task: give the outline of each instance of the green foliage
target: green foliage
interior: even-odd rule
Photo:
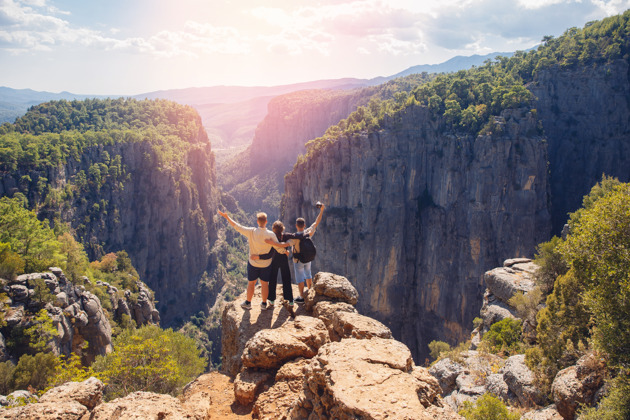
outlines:
[[[341,138],[352,139],[360,132],[376,132],[386,124],[393,127],[408,107],[425,106],[436,121],[440,121],[447,129],[472,135],[489,134],[495,132],[494,117],[509,109],[531,109],[532,93],[526,88],[527,84],[534,81],[537,74],[552,67],[571,68],[596,64],[603,65],[620,58],[627,58],[630,51],[630,10],[620,15],[587,24],[583,29],[571,28],[558,38],[545,37],[540,48],[528,52],[518,51],[510,58],[500,57],[493,61],[489,60],[481,66],[448,74],[437,75],[433,80],[426,78],[411,89],[376,99],[366,106],[360,107],[346,119],[329,128],[323,136],[308,143],[306,157],[298,158],[298,164],[305,161],[307,157]]]
[[[558,276],[565,274],[569,268],[562,255],[558,250],[558,245],[562,240],[555,235],[550,241],[542,243],[537,246],[537,252],[535,256],[535,263],[540,267],[535,274],[537,284],[545,295],[549,293],[553,288],[554,283]]]
[[[59,360],[54,354],[48,352],[46,353],[38,353],[32,356],[27,354],[21,356],[13,374],[13,389],[26,389],[30,386],[37,390],[42,390],[46,388],[50,380],[53,376],[58,366]]]
[[[583,208],[577,219],[571,217],[571,233],[561,248],[563,255],[571,264],[577,281],[583,290],[583,300],[593,318],[593,338],[597,348],[607,352],[613,362],[626,366],[630,363],[630,279],[630,184],[619,184],[590,204],[588,208]],[[598,195],[599,190],[593,192]]]
[[[7,395],[14,390],[13,381],[15,369],[15,365],[10,360],[5,362],[0,362],[0,395]]]
[[[4,243],[0,242],[0,278],[12,280],[20,273],[24,273],[25,264],[24,260],[20,256],[20,255],[12,251],[9,243]]]
[[[147,391],[161,393],[177,394],[184,385],[203,372],[206,362],[200,355],[200,351],[196,346],[194,340],[170,329],[162,330],[156,326],[145,326],[137,330],[124,330],[114,341],[114,351],[108,355],[98,357],[93,366],[96,373],[107,385],[106,393],[108,398],[116,398],[135,391]]]
[[[509,299],[508,303],[516,309],[519,318],[530,322],[535,326],[536,316],[538,312],[538,306],[542,299],[543,295],[542,291],[540,287],[536,287],[526,294],[518,291],[513,297]]]
[[[59,259],[59,244],[55,237],[53,230],[45,223],[38,220],[35,213],[24,208],[19,198],[1,197],[0,202],[0,242],[9,244],[11,251],[19,255],[24,261],[24,271],[28,272],[45,270]]]
[[[496,353],[502,352],[507,354],[511,353],[515,353],[519,351],[521,346],[521,322],[522,321],[510,318],[504,318],[504,319],[493,324],[487,333],[483,335],[482,342],[486,344],[491,352]]]
[[[546,307],[537,314],[537,346],[527,351],[526,362],[536,375],[538,383],[544,390],[549,391],[551,382],[558,371],[574,363],[585,352],[588,343],[592,343],[596,349],[605,352],[613,364],[625,366],[630,362],[630,339],[627,332],[630,327],[630,306],[628,302],[630,294],[630,185],[621,183],[611,178],[604,177],[583,200],[583,208],[572,214],[569,223],[571,231],[565,242],[557,238],[539,247],[548,281],[557,273],[552,293],[547,297]]]
[[[451,349],[450,345],[448,343],[441,341],[434,340],[430,342],[428,346],[430,350],[430,355],[432,359],[437,360],[440,356],[442,353],[450,351]]]
[[[61,356],[59,359],[54,372],[49,379],[48,386],[50,388],[60,385],[67,382],[81,382],[96,374],[91,367],[86,367],[82,365],[80,356],[74,353],[71,353],[70,357]]]
[[[49,344],[54,337],[58,336],[58,330],[54,327],[52,318],[50,317],[45,309],[41,309],[32,321],[32,325],[25,330],[25,334],[29,341],[29,346],[37,352],[48,351],[50,350]]]
[[[626,419],[630,418],[630,378],[627,372],[623,372],[609,383],[610,388],[605,397],[600,401],[596,407],[586,408],[580,411],[578,417],[581,420],[611,420]]]
[[[489,393],[486,393],[475,402],[466,401],[463,403],[463,407],[459,412],[459,414],[468,420],[516,420],[520,419],[520,415],[517,413],[511,413],[503,402],[497,397]]]

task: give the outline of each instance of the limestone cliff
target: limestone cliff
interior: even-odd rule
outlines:
[[[535,106],[542,121],[546,138],[549,143],[550,183],[553,231],[558,235],[567,219],[567,213],[575,211],[581,206],[583,196],[587,195],[593,185],[601,179],[603,173],[616,177],[623,182],[630,181],[630,143],[628,139],[630,131],[630,69],[627,58],[607,64],[569,69],[553,68],[541,71],[528,87],[536,97]]]
[[[360,292],[358,307],[361,312],[386,323],[396,338],[409,345],[415,360],[425,360],[429,342],[437,338],[452,343],[465,340],[480,309],[483,292],[482,275],[487,269],[499,265],[506,257],[530,255],[536,244],[548,238],[550,231],[549,196],[546,142],[537,134],[535,118],[526,110],[509,111],[496,118],[493,132],[476,137],[446,132],[440,121],[432,119],[427,109],[420,106],[407,107],[399,119],[387,118],[378,132],[341,139],[312,154],[286,177],[282,219],[290,225],[296,217],[303,216],[311,223],[315,216],[315,200],[322,200],[328,207],[315,239],[319,251],[313,269],[344,273]]]
[[[215,185],[214,162],[210,145],[204,132],[200,131],[194,144],[181,151],[182,159],[179,165],[161,155],[161,146],[157,146],[148,141],[132,141],[86,147],[79,156],[68,158],[65,164],[57,167],[42,167],[27,171],[6,172],[0,175],[0,197],[24,191],[31,205],[40,202],[40,216],[51,218],[56,217],[70,223],[85,246],[91,260],[108,253],[126,249],[141,278],[154,290],[163,322],[167,325],[194,312],[204,309],[208,298],[200,288],[199,281],[205,270],[212,271],[209,260],[210,249],[216,238],[216,230],[213,219],[218,203],[218,197]],[[109,166],[110,172],[101,171],[102,181],[98,184],[89,179],[84,189],[77,187],[80,178],[101,164]],[[73,191],[65,203],[57,198],[67,190]],[[37,188],[40,183],[48,194],[45,201]],[[118,168],[116,176],[112,175],[112,167]]]
[[[305,144],[310,140],[323,135],[329,127],[348,117],[357,107],[367,105],[371,99],[390,99],[397,93],[410,90],[433,77],[423,73],[400,78],[375,87],[347,90],[303,90],[276,97],[269,102],[267,115],[257,128],[251,146],[228,163],[218,168],[220,186],[234,196],[245,211],[251,213],[262,210],[275,216],[278,212],[283,186],[284,175],[291,169],[299,155],[306,152]]]
[[[282,191],[284,174],[291,168],[298,155],[305,152],[305,143],[309,140],[323,135],[326,129],[349,115],[357,106],[366,102],[369,95],[361,91],[343,91],[307,90],[280,96],[270,100],[267,115],[257,128],[251,146],[225,166],[219,169],[221,186],[238,200],[240,206],[248,213],[263,210],[272,215],[277,214]]]

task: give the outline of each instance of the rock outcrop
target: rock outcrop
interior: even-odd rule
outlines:
[[[595,404],[603,395],[602,389],[606,375],[605,365],[596,354],[589,353],[579,359],[576,365],[564,369],[558,372],[553,382],[551,391],[557,410],[565,420],[573,420],[577,411],[582,405],[591,406]]]
[[[323,201],[327,206],[315,240],[319,254],[313,265],[315,269],[343,273],[362,294],[357,307],[362,314],[377,319],[389,328],[395,337],[410,346],[415,360],[424,360],[428,355],[428,345],[433,339],[454,343],[466,340],[480,308],[484,287],[481,281],[483,273],[510,256],[531,256],[537,244],[548,238],[550,233],[549,190],[547,177],[546,144],[543,137],[536,134],[536,118],[526,110],[508,111],[496,119],[496,129],[490,134],[475,136],[446,132],[442,122],[434,119],[426,108],[411,105],[395,119],[385,119],[379,131],[372,133],[358,133],[349,138],[342,138],[310,154],[285,177],[282,219],[288,224],[300,215],[309,223],[314,220],[317,200]]]
[[[223,316],[224,370],[235,373],[234,390],[236,400],[243,404],[253,404],[253,412],[260,419],[349,419],[353,418],[380,419],[390,418],[413,419],[454,419],[459,417],[450,407],[442,403],[438,381],[423,368],[415,366],[409,347],[392,338],[389,330],[379,322],[348,309],[349,301],[356,302],[357,292],[345,278],[329,273],[320,272],[314,278],[308,301],[315,302],[312,313],[305,312],[305,307],[300,307],[296,318],[292,320],[281,307],[270,311],[260,311],[255,304],[251,311],[239,310],[242,297],[227,307]],[[241,363],[227,356],[241,347]],[[256,324],[271,326],[253,333],[251,326]],[[335,324],[344,326],[340,329],[335,328]]]
[[[535,274],[539,267],[531,259],[520,258],[505,260],[502,267],[495,268],[486,272],[483,277],[487,287],[483,297],[483,303],[480,314],[483,323],[472,331],[472,348],[476,349],[480,342],[482,337],[490,328],[493,324],[507,318],[520,319],[515,308],[508,301],[519,292],[525,295],[535,288]],[[523,328],[527,331],[535,329],[535,325],[526,324]],[[528,323],[529,319],[521,321]]]
[[[10,336],[13,329],[19,330],[31,326],[33,318],[39,310],[45,309],[58,333],[50,343],[53,353],[68,356],[72,353],[82,356],[84,363],[90,363],[99,355],[104,355],[112,351],[112,328],[105,310],[99,298],[83,286],[77,286],[70,282],[60,268],[51,267],[51,272],[23,274],[10,281],[2,280],[5,284],[2,290],[7,294],[8,300],[1,309],[5,313],[6,325],[0,331]],[[155,308],[150,292],[143,283],[138,282],[139,293],[137,299],[131,299],[129,291],[125,291],[124,297],[118,297],[118,289],[108,284],[102,283],[95,286],[104,288],[114,310],[111,316],[117,320],[116,308],[123,306],[137,309],[127,314],[140,326],[148,323],[155,324],[159,321],[159,313]],[[36,291],[37,284],[42,281],[55,302],[44,302]],[[0,351],[0,359],[18,358],[24,350],[18,339],[17,346],[17,354],[11,355],[6,351]],[[143,313],[148,313],[148,318],[143,317]],[[84,348],[86,340],[90,345]]]

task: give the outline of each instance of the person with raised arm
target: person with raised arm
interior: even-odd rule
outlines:
[[[289,246],[289,244],[281,244],[276,239],[276,235],[266,228],[267,221],[267,217],[266,213],[262,212],[257,213],[257,227],[246,227],[241,225],[235,221],[225,212],[218,210],[218,214],[225,218],[233,228],[247,238],[249,247],[249,255],[247,267],[248,284],[246,301],[240,305],[245,309],[250,310],[257,280],[261,280],[262,296],[261,310],[266,310],[269,290],[268,284],[271,272],[271,260],[252,259],[251,255],[264,254],[269,253],[273,245],[284,247]],[[265,242],[265,240],[270,240],[272,245]]]

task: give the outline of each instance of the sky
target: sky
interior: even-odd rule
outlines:
[[[266,0],[0,0],[0,86],[54,92],[68,91],[77,94],[112,95],[132,95],[159,90],[223,85],[246,86],[269,86],[343,77],[368,78],[393,75],[415,65],[441,63],[455,56],[524,50],[536,46],[545,35],[558,36],[571,27],[583,27],[587,22],[620,13],[630,8],[630,0]]]

